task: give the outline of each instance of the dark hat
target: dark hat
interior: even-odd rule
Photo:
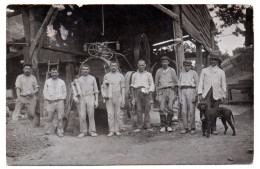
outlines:
[[[221,52],[218,50],[213,50],[210,54],[210,59],[218,59],[216,60],[222,61],[221,58]]]
[[[183,65],[192,65],[192,62],[189,60],[184,60],[183,63]]]
[[[24,67],[28,66],[32,67],[32,64],[28,63],[24,63],[23,66]]]
[[[166,60],[170,61],[169,57],[165,56],[163,56],[162,58],[161,56],[161,61]]]

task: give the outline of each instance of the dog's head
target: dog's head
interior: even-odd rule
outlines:
[[[206,119],[206,114],[208,109],[208,105],[207,104],[202,102],[203,103],[199,103],[197,106],[197,107],[200,111],[200,117],[202,121],[205,121]]]

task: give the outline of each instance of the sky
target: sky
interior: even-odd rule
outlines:
[[[217,24],[216,26],[219,31],[223,30],[222,34],[219,34],[221,35],[215,37],[215,41],[216,39],[218,41],[218,45],[222,53],[226,53],[227,52],[231,57],[233,54],[233,52],[232,51],[238,47],[243,47],[244,42],[245,38],[244,37],[240,35],[238,36],[232,35],[232,32],[234,32],[237,26],[243,30],[244,30],[244,26],[242,24],[236,25],[232,25],[231,27],[225,28],[220,28],[220,24],[224,22],[222,21],[220,21],[218,17],[214,17],[216,16],[215,11],[214,11],[210,12],[210,13],[213,18],[213,21]]]

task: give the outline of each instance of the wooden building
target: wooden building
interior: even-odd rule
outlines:
[[[214,37],[215,25],[210,15],[206,5],[153,5],[85,5],[81,6],[75,5],[58,5],[54,6],[46,5],[9,5],[7,8],[15,11],[6,13],[8,18],[18,15],[22,15],[25,36],[22,43],[15,40],[12,45],[20,48],[17,53],[7,52],[7,77],[9,86],[6,88],[12,88],[15,81],[14,75],[22,73],[23,72],[12,71],[12,65],[17,65],[16,68],[21,68],[20,60],[22,59],[26,62],[33,63],[34,73],[38,77],[40,85],[40,94],[42,93],[43,85],[46,78],[46,74],[48,66],[48,62],[59,62],[60,77],[65,81],[70,91],[70,83],[78,73],[81,63],[91,56],[84,49],[84,44],[97,42],[114,41],[120,43],[120,50],[116,49],[116,44],[108,44],[110,48],[125,56],[128,62],[123,59],[119,59],[122,72],[133,71],[136,69],[135,64],[139,58],[144,57],[148,64],[148,70],[154,72],[159,66],[158,62],[162,55],[168,55],[172,60],[171,66],[175,68],[178,73],[183,69],[182,63],[185,58],[184,54],[183,41],[188,40],[192,41],[196,46],[196,51],[197,71],[200,72],[202,68],[202,63],[208,66],[208,55],[214,47]],[[91,63],[91,71],[98,81],[100,87],[105,70],[104,65],[98,60],[93,59]],[[169,50],[155,55],[153,51],[168,45],[172,46]],[[154,45],[163,42],[161,45]],[[202,54],[203,49],[206,54]]]

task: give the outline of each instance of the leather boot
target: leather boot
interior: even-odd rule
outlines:
[[[174,114],[168,114],[167,117],[167,124],[168,128],[167,126],[167,131],[172,132],[173,130],[171,126],[173,115]]]
[[[166,130],[165,126],[166,124],[166,115],[160,115],[160,117],[161,127],[160,132],[165,132]]]

